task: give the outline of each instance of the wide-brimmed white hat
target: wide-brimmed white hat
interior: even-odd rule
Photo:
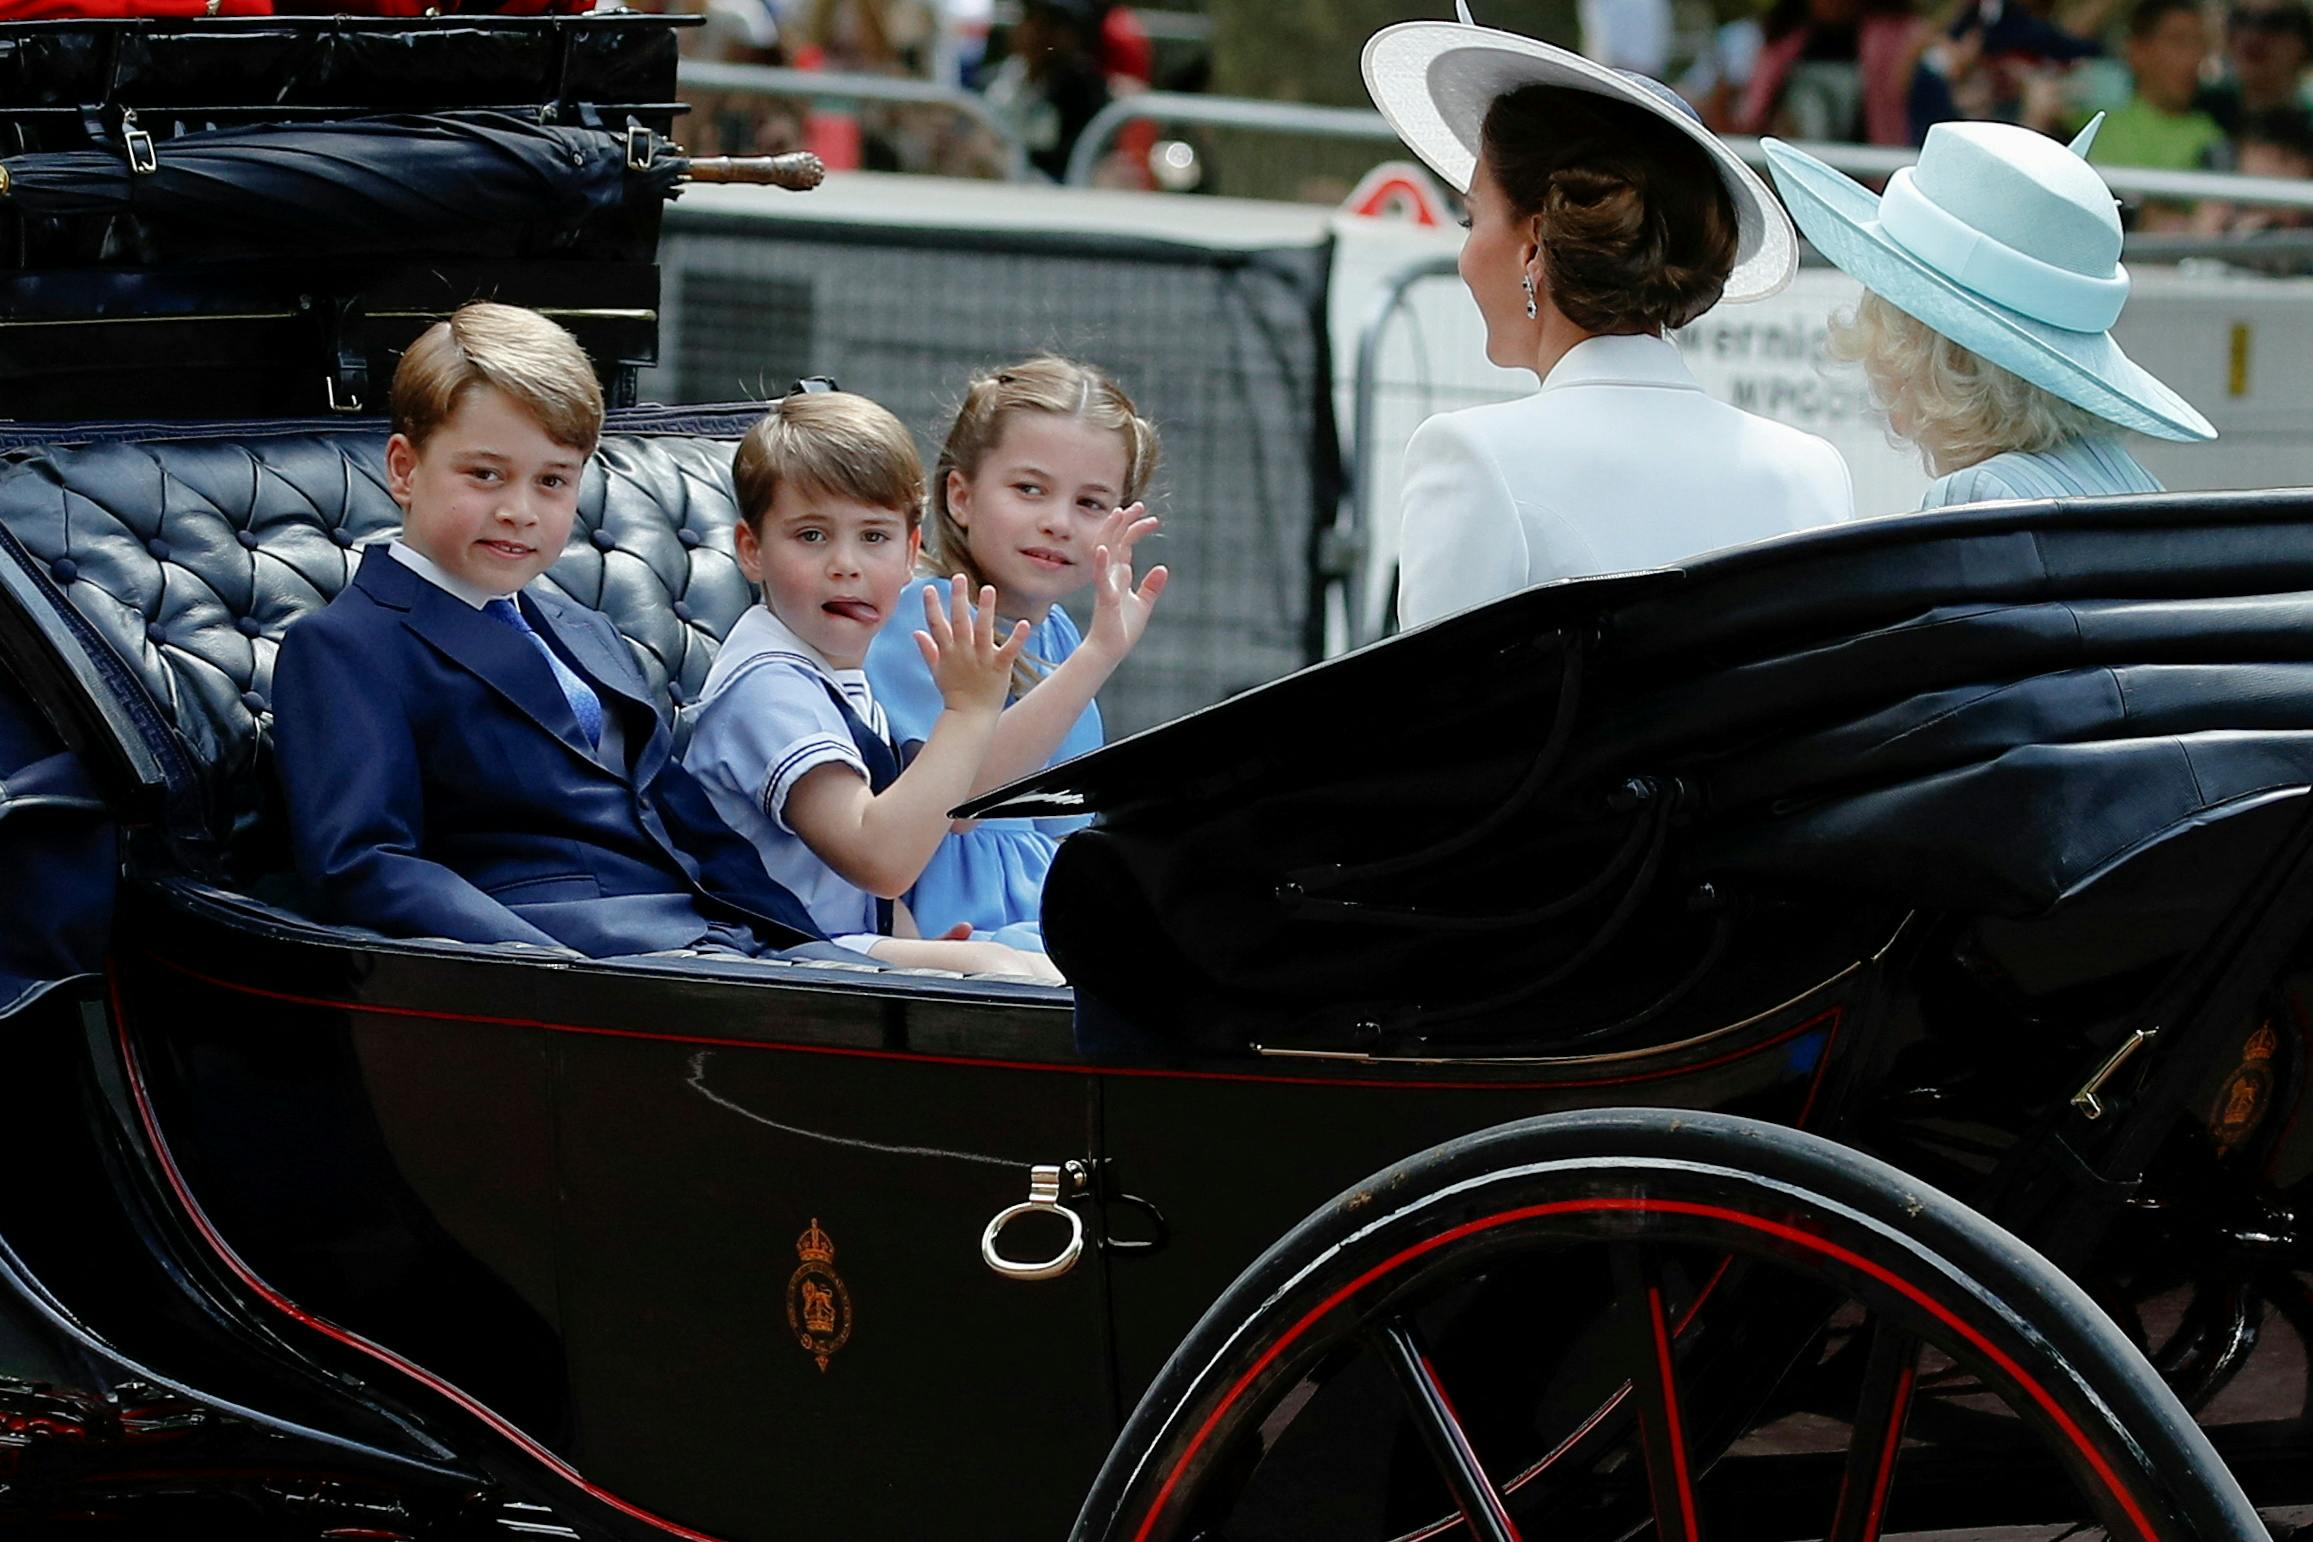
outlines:
[[[1514,33],[1474,25],[1464,0],[1456,0],[1460,21],[1416,21],[1387,26],[1369,38],[1362,56],[1363,77],[1376,106],[1412,151],[1457,191],[1467,194],[1475,171],[1485,116],[1498,97],[1527,85],[1548,85],[1589,92],[1654,114],[1692,139],[1709,154],[1734,203],[1739,227],[1736,261],[1721,298],[1732,303],[1761,299],[1785,289],[1797,267],[1797,239],[1790,220],[1770,190],[1669,88],[1636,73],[1616,70],[1560,48]]]
[[[1771,137],[1762,142],[1773,174],[1802,230],[1828,260],[1903,312],[1983,358],[2121,427],[2172,440],[2210,440],[2216,431],[2190,403],[2127,357],[2109,334],[2130,291],[2116,201],[2085,155],[2098,123],[2093,122],[2068,147],[2022,126],[1988,122],[1946,122],[1930,127],[1916,165],[1895,171],[1881,197],[1808,154]]]

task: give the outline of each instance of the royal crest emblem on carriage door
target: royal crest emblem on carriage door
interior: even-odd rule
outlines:
[[[2241,1145],[2257,1127],[2270,1101],[2274,1085],[2273,1060],[2280,1042],[2269,1019],[2261,1023],[2243,1044],[2240,1063],[2221,1088],[2213,1105],[2212,1134],[2220,1153],[2229,1153]]]
[[[823,1373],[830,1359],[848,1340],[852,1327],[852,1308],[847,1289],[833,1267],[836,1246],[814,1217],[805,1232],[797,1239],[796,1248],[801,1262],[787,1284],[786,1305],[788,1321],[801,1347],[813,1357]]]

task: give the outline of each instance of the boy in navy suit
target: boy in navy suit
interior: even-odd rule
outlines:
[[[387,485],[406,513],[401,538],[369,547],[351,585],[285,637],[275,668],[276,744],[300,869],[327,917],[400,935],[533,944],[602,956],[686,949],[757,954],[820,940],[807,912],[716,814],[704,792],[670,755],[670,738],[623,638],[597,613],[526,585],[558,559],[572,527],[581,477],[604,422],[601,390],[587,357],[565,330],[528,310],[477,302],[424,333],[394,375]]]

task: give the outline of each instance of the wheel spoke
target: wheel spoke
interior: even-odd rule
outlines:
[[[1890,1324],[1874,1319],[1860,1397],[1852,1420],[1851,1435],[1835,1517],[1828,1542],[1877,1542],[1907,1417],[1915,1392],[1920,1346],[1916,1339]]]
[[[1630,1376],[1659,1542],[1703,1542],[1677,1381],[1673,1342],[1658,1258],[1650,1251],[1627,1243],[1610,1249],[1616,1298],[1614,1314]]]
[[[1484,1542],[1522,1542],[1502,1496],[1485,1474],[1471,1443],[1410,1321],[1400,1317],[1379,1326],[1375,1340],[1397,1381],[1412,1420],[1474,1538]]]

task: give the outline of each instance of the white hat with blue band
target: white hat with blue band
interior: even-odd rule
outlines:
[[[1894,172],[1882,197],[1791,145],[1772,138],[1761,141],[1775,181],[1800,228],[1824,257],[1902,312],[1996,365],[2124,428],[2171,440],[2209,440],[2216,431],[2187,401],[2127,357],[2110,335],[2129,293],[2117,206],[2106,183],[2084,158],[2097,124],[2092,122],[2069,147],[2016,124],[1947,121],[1929,129],[1916,166]]]

